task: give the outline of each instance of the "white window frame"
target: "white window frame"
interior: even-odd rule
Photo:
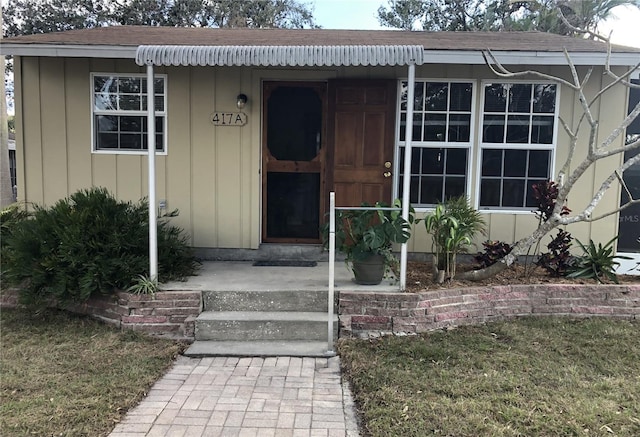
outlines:
[[[433,78],[422,77],[414,79],[416,84],[421,82],[425,84],[425,91],[422,98],[426,98],[426,83],[470,83],[472,87],[469,134],[469,140],[465,142],[431,141],[411,141],[412,151],[418,148],[447,149],[467,149],[467,163],[465,177],[465,186],[464,195],[468,197],[471,190],[473,152],[475,140],[475,136],[477,108],[477,91],[478,87],[477,80],[465,78]],[[406,141],[400,141],[401,129],[404,129],[401,124],[401,120],[402,112],[401,108],[402,98],[402,86],[403,82],[408,82],[408,78],[399,78],[397,86],[396,125],[395,133],[394,168],[393,189],[394,197],[398,197],[400,189],[400,175],[403,170],[403,162],[400,162],[401,150],[406,145]],[[413,206],[417,212],[424,212],[433,210],[436,205],[429,205],[420,204]],[[450,114],[467,114],[466,112],[458,111],[450,111],[448,107],[446,111],[436,111],[448,116]],[[424,109],[421,113],[428,112]]]
[[[147,147],[138,150],[104,149],[97,149],[96,145],[97,141],[95,127],[95,119],[96,115],[130,116],[137,116],[148,117],[147,109],[138,111],[134,110],[96,110],[94,85],[95,77],[105,76],[108,77],[127,78],[132,77],[146,79],[146,74],[142,73],[101,72],[90,72],[90,93],[91,97],[90,101],[91,111],[91,150],[93,154],[145,155],[148,155]],[[163,111],[155,111],[155,117],[163,117],[163,130],[162,137],[163,139],[162,150],[156,150],[156,155],[167,155],[168,122],[167,111],[167,88],[168,80],[166,74],[155,74],[153,79],[162,79],[164,88],[163,97]],[[142,90],[143,95],[147,94],[146,89]],[[155,103],[155,94],[153,100]]]
[[[558,137],[561,85],[557,82],[545,80],[513,80],[496,78],[482,80],[479,88],[480,96],[480,104],[478,112],[478,143],[476,164],[475,191],[474,193],[475,197],[474,207],[480,212],[487,213],[530,214],[533,208],[525,206],[519,208],[510,207],[480,206],[480,197],[482,177],[482,159],[484,149],[517,150],[523,150],[527,151],[536,150],[546,150],[550,151],[549,164],[549,179],[554,180]],[[553,115],[554,122],[552,138],[552,142],[548,144],[514,143],[484,143],[482,134],[484,126],[484,121],[485,87],[489,84],[529,84],[533,85],[544,84],[556,84],[555,111]],[[529,117],[535,115],[530,107]],[[516,115],[522,115],[525,113],[516,113]],[[505,125],[505,136],[507,126]]]

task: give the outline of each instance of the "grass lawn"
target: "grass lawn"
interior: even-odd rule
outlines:
[[[182,348],[180,344],[171,341],[151,338],[130,332],[121,332],[89,318],[72,315],[61,311],[49,310],[39,314],[32,314],[24,310],[2,309],[0,316],[1,354],[0,359],[0,436],[106,436],[128,409],[137,404],[146,391],[165,371]]]
[[[518,320],[430,333],[422,336],[390,337],[372,340],[348,340],[340,342],[339,349],[346,375],[350,380],[363,420],[364,435],[375,436],[582,436],[640,436],[640,323],[607,319],[526,318]]]

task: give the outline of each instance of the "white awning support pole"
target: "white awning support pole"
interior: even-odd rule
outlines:
[[[152,63],[147,63],[147,136],[148,158],[148,186],[149,224],[149,278],[157,281],[158,273],[157,227],[156,200],[156,176],[155,171],[156,167],[155,162],[156,149],[155,140],[155,104],[154,81],[154,69]]]
[[[405,130],[405,151],[403,167],[402,208],[402,217],[407,221],[409,217],[410,203],[410,183],[412,148],[413,114],[414,104],[415,64],[411,63],[408,67],[407,98],[407,106]],[[403,243],[401,247],[400,272],[400,290],[406,290],[407,261],[407,243]]]
[[[334,293],[335,271],[335,192],[331,191],[330,196],[329,233],[329,273],[328,296],[328,332],[327,355],[333,355],[334,353],[333,347],[334,333],[333,323],[334,315]]]

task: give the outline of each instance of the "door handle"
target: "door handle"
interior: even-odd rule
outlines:
[[[384,172],[383,175],[386,179],[387,178],[391,177],[392,173],[388,171],[386,172]]]

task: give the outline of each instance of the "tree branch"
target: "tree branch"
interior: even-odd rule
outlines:
[[[608,216],[614,213],[607,213],[594,219],[590,216],[596,207],[617,176],[618,172],[622,173],[635,164],[640,162],[640,154],[637,155],[632,157],[625,162],[617,169],[603,182],[598,190],[593,197],[589,204],[581,213],[571,217],[556,217],[559,224],[566,225],[582,221],[589,222]]]
[[[487,65],[493,73],[500,77],[508,78],[517,77],[528,76],[530,75],[538,77],[563,84],[575,90],[576,90],[580,87],[568,81],[559,77],[540,72],[533,70],[528,70],[520,72],[512,72],[508,70],[500,63],[489,49],[481,52]]]

